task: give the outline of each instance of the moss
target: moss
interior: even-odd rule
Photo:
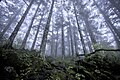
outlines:
[[[0,67],[0,71],[4,74],[0,74],[0,78],[1,77],[3,78],[1,80],[9,79],[10,80],[22,80],[20,79],[27,80],[36,80],[34,79],[41,80],[105,80],[103,79],[110,80],[117,80],[119,75],[120,70],[120,66],[119,61],[120,61],[116,56],[112,57],[109,55],[111,57],[108,57],[108,55],[104,55],[104,56],[97,54],[92,55],[87,57],[84,58],[86,59],[74,61],[71,57],[71,59],[66,58],[65,60],[56,59],[51,57],[46,57],[46,60],[42,60],[44,59],[40,56],[37,56],[38,53],[34,51],[21,50],[5,49],[1,48],[0,51],[0,63],[1,61]]]

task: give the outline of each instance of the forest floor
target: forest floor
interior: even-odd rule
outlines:
[[[109,52],[105,53],[101,52],[88,56],[83,59],[75,60],[77,59],[69,58],[65,58],[65,60],[61,60],[60,58],[55,59],[55,58],[49,56],[44,59],[43,58],[43,57],[37,55],[38,53],[34,51],[21,50],[11,49],[5,49],[1,48],[0,51],[0,80],[120,80],[120,56],[116,55],[116,53],[114,52]]]

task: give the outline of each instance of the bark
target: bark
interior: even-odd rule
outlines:
[[[61,27],[62,37],[61,35],[62,39],[62,57],[64,60],[65,56],[65,51],[64,38],[64,32],[63,19],[63,11],[62,13],[62,29]]]
[[[21,46],[20,49],[25,49],[25,44],[26,46],[27,39],[30,33],[34,20],[39,9],[39,7],[41,3],[41,1],[38,5],[37,10],[35,12],[34,16],[33,16],[30,24],[26,34],[24,38]]]
[[[87,41],[88,40],[87,44],[89,48],[89,52],[93,52],[92,45],[87,34],[87,31],[85,27],[85,33]]]
[[[74,40],[75,50],[75,54],[79,54],[78,49],[77,41],[76,36],[76,30],[74,30]],[[78,34],[77,35],[78,37]]]
[[[69,30],[70,37],[71,47],[72,57],[74,57],[74,46],[73,41],[73,37],[72,32],[73,34],[71,26],[69,23]],[[70,24],[70,22],[69,17],[68,20]]]
[[[88,31],[90,37],[93,44],[96,44],[97,43],[95,39],[94,35],[91,29],[91,27],[89,23],[87,16],[86,18],[84,18],[85,23],[87,31]]]
[[[0,41],[7,30],[8,30],[15,19],[16,17],[20,12],[23,7],[23,5],[15,14],[10,20],[8,23],[5,27],[0,34]]]
[[[32,44],[31,50],[34,50],[35,45],[39,31],[41,22],[43,18],[43,15],[45,14],[42,14],[40,21],[37,28],[37,32],[36,32],[34,40]]]
[[[70,38],[69,27],[67,29],[67,36],[68,46],[68,50],[69,56],[71,56],[70,45]]]
[[[54,56],[54,41],[53,36],[54,38],[53,27],[52,29],[52,33],[51,37],[52,35],[51,39],[52,37],[51,42],[51,56]]]
[[[107,25],[110,29],[113,35],[114,39],[116,43],[117,48],[120,48],[120,42],[117,36],[116,35],[116,34],[112,28],[112,27],[106,20]]]
[[[29,5],[22,17],[16,26],[14,30],[9,38],[7,43],[2,47],[6,48],[12,48],[12,45],[15,38],[23,22],[29,11],[34,1],[35,0],[32,0]]]
[[[78,31],[80,35],[81,42],[83,49],[83,53],[86,54],[87,48],[86,50],[85,43],[83,37],[83,35],[81,31],[78,19],[76,9],[74,3],[73,4],[75,17],[77,22],[78,30]]]
[[[57,31],[57,35],[56,46],[55,53],[55,57],[57,57],[57,53],[58,45],[58,29]]]
[[[39,50],[40,53],[45,54],[46,43],[47,41],[47,36],[49,31],[50,23],[53,11],[54,1],[56,0],[52,0],[52,4],[51,7],[47,21],[44,32],[43,33],[42,41],[40,47],[40,52]],[[44,56],[44,55],[43,54],[43,56]]]
[[[116,43],[117,48],[119,48],[120,50],[120,41],[116,35],[116,34],[112,28],[112,27],[106,20],[107,25],[110,29],[113,35],[114,39]]]

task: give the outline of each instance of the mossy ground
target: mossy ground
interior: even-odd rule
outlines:
[[[84,58],[85,59],[80,60],[76,60],[71,58],[67,58],[64,60],[57,59],[50,57],[46,57],[46,58],[44,61],[43,57],[37,55],[38,53],[34,51],[8,49],[5,49],[1,48],[0,51],[0,80],[106,80],[120,80],[119,75],[120,77],[120,60],[118,56],[113,56],[113,53],[112,56],[107,54],[103,56],[103,55],[104,54],[100,55],[102,53],[92,55]]]

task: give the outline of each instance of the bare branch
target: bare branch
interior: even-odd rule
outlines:
[[[23,0],[27,6],[28,6],[27,2],[24,0]]]

